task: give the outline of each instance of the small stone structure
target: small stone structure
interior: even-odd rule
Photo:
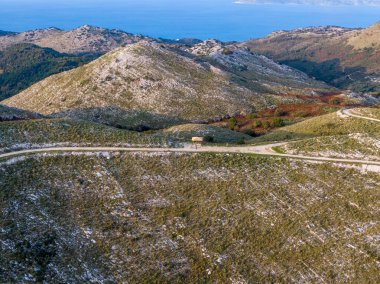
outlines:
[[[192,137],[192,142],[195,143],[200,143],[204,142],[204,138],[202,137]]]
[[[204,138],[202,137],[192,137],[192,141],[194,146],[195,146],[196,150],[199,147],[201,147],[203,142],[204,142]]]

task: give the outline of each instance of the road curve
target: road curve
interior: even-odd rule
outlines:
[[[321,157],[316,157],[299,155],[295,155],[275,153],[271,148],[275,146],[283,145],[283,143],[280,144],[275,144],[259,146],[229,147],[223,147],[219,146],[213,147],[187,148],[134,148],[112,147],[68,147],[46,148],[25,150],[17,151],[0,155],[0,159],[7,159],[15,157],[41,153],[64,152],[151,152],[158,153],[156,152],[167,153],[235,153],[252,154],[264,156],[280,157],[303,160],[329,162],[354,164],[371,165],[380,166],[380,161],[370,161],[350,159],[345,159]]]
[[[344,109],[340,111],[342,115],[353,117],[367,120],[371,121],[380,122],[380,119],[370,118],[372,117],[367,117],[355,114],[352,113],[352,109]]]
[[[210,146],[196,148],[192,147],[178,148],[137,148],[129,147],[131,148],[123,147],[62,147],[46,148],[23,150],[2,154],[0,154],[0,160],[21,156],[43,153],[60,152],[151,152],[158,153],[156,152],[167,153],[235,153],[252,154],[264,156],[280,157],[313,161],[317,161],[356,164],[380,166],[380,161],[373,161],[350,159],[346,159],[323,157],[318,157],[299,155],[284,154],[276,153],[272,148],[285,145],[287,143],[277,143],[275,144],[271,144],[256,146],[227,147],[219,146],[212,147]],[[343,109],[338,112],[339,115],[343,117],[354,117],[371,121],[380,122],[380,120],[378,119],[352,114],[350,109]]]

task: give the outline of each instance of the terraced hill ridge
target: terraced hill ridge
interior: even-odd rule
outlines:
[[[273,105],[273,97],[283,91],[313,94],[323,93],[332,90],[328,86],[308,78],[304,74],[289,68],[277,65],[271,61],[260,57],[258,58],[246,51],[236,51],[229,55],[224,54],[213,54],[220,62],[214,65],[211,61],[203,60],[187,52],[177,50],[165,45],[144,41],[138,43],[119,48],[86,65],[74,70],[52,76],[36,84],[17,95],[3,102],[4,104],[45,114],[51,114],[65,112],[77,109],[85,109],[114,107],[125,110],[133,109],[190,120],[196,120],[229,115],[239,112],[251,112],[255,109]],[[238,69],[244,59],[251,60],[244,76],[240,76]],[[238,76],[245,77],[245,84],[237,81]],[[256,83],[249,84],[248,79],[249,75],[251,81]],[[259,83],[262,76],[266,79]],[[261,69],[261,77],[258,77]],[[258,63],[253,62],[255,58]]]
[[[291,31],[280,31],[263,38],[249,41],[242,44],[251,50],[267,56],[280,62],[301,70],[312,76],[341,88],[349,88],[357,91],[380,92],[380,22],[366,29],[349,29],[337,27],[322,27],[298,29]]]

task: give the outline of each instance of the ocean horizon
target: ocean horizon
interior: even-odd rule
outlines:
[[[0,21],[0,30],[19,32],[41,28],[56,27],[62,29],[70,29],[87,24],[113,29],[119,29],[132,33],[156,37],[172,39],[183,38],[194,38],[203,39],[214,38],[225,41],[242,41],[262,37],[274,31],[295,29],[301,27],[329,25],[334,25],[348,27],[366,27],[375,23],[380,20],[380,7],[356,6],[323,6],[278,4],[266,5],[238,4],[230,0],[212,0],[204,1],[200,0],[188,1],[162,0],[130,0],[126,1],[112,0],[106,2],[97,0],[93,1],[77,1],[69,0],[64,3],[55,3],[45,0],[30,1],[22,0],[1,0]]]

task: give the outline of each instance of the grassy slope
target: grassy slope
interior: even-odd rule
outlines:
[[[122,130],[97,124],[81,121],[74,121],[66,119],[44,119],[42,120],[19,121],[13,122],[4,122],[0,123],[0,148],[9,148],[16,145],[23,147],[33,144],[53,144],[57,143],[76,144],[83,144],[90,143],[94,145],[139,144],[150,145],[150,144],[159,145],[165,145],[164,140],[159,138],[144,134]]]
[[[342,118],[336,113],[329,114],[313,118],[285,127],[280,129],[254,140],[258,142],[269,141],[283,141],[296,139],[309,138],[321,136],[325,136],[346,135],[354,133],[363,133],[378,137],[380,130],[380,125],[379,123],[351,117],[346,118]]]
[[[361,173],[357,170],[330,165],[244,155],[198,154],[115,154],[115,156],[68,156],[31,158],[17,163],[0,165],[0,209],[1,239],[0,268],[1,278],[7,282],[19,282],[27,277],[32,281],[63,282],[105,281],[156,282],[166,283],[181,282],[338,282],[378,282],[378,271],[379,244],[376,238],[379,232],[378,219],[378,187],[380,176],[375,173]]]
[[[376,107],[378,108],[365,108],[354,110],[354,114],[358,114],[358,115],[372,118],[379,119],[380,119],[380,106]]]
[[[269,134],[254,140],[255,142],[272,141],[283,141],[294,139],[299,141],[293,142],[281,149],[285,152],[295,154],[304,154],[308,155],[353,158],[359,158],[376,160],[380,160],[380,123],[357,118],[341,118],[335,113],[309,119],[299,123],[279,129]],[[359,113],[366,116],[369,112],[374,116],[379,115],[379,109],[360,109]]]
[[[364,134],[353,134],[349,135],[341,135],[322,137],[307,139],[292,143],[282,148],[286,153],[301,155],[323,156],[346,158],[352,158],[368,160],[380,160],[380,136],[374,137]]]
[[[190,142],[193,136],[204,136],[208,135],[214,138],[214,142],[219,143],[235,143],[243,140],[248,142],[252,137],[240,133],[231,131],[220,127],[205,125],[197,125],[189,124],[176,126],[157,132],[147,132],[141,133],[119,129],[85,121],[81,121],[68,119],[33,119],[35,120],[14,121],[4,122],[0,123],[0,150],[14,147],[19,148],[27,148],[36,145],[64,144],[69,145],[85,144],[98,145],[125,145],[129,144],[138,145],[166,145],[167,141],[182,142]]]

